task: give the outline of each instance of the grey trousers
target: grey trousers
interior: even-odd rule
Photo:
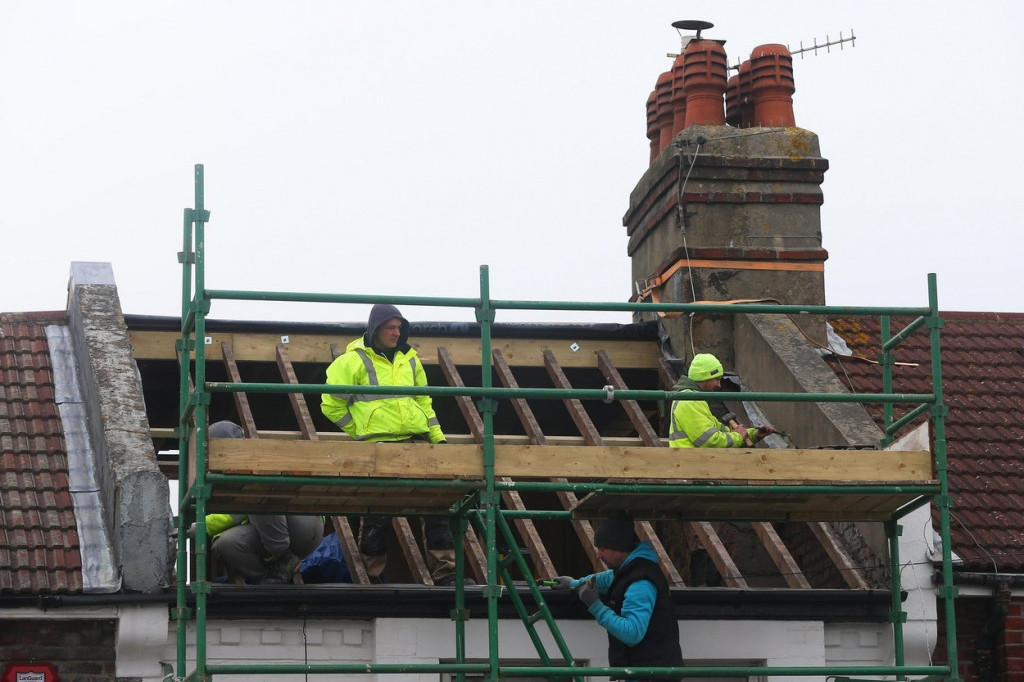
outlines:
[[[228,529],[214,541],[211,550],[213,557],[225,565],[233,579],[240,578],[252,581],[258,581],[266,577],[267,566],[264,559],[277,555],[286,550],[291,552],[301,559],[315,550],[323,536],[324,520],[319,516],[273,515],[251,515],[247,523]]]
[[[432,578],[435,582],[455,574],[455,560],[454,541],[447,518],[439,517],[425,517],[422,523],[426,564]],[[392,518],[379,516],[370,516],[362,518],[359,536],[359,549],[368,577],[379,578],[386,568],[387,544],[393,535]]]

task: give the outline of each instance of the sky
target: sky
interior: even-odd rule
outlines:
[[[221,1],[37,2],[2,0],[0,4],[0,224],[0,311],[63,310],[72,261],[110,262],[126,314],[177,316],[181,312],[182,209],[194,206],[193,166],[205,167],[207,287],[223,289],[462,297],[479,295],[481,265],[488,265],[491,296],[499,299],[625,301],[632,291],[623,217],[630,193],[648,166],[645,103],[659,73],[668,69],[681,41],[671,22],[685,18],[711,21],[703,36],[724,40],[731,64],[746,58],[756,45],[781,42],[793,49],[856,34],[856,43],[794,59],[796,123],[817,134],[828,162],[821,215],[828,305],[927,306],[927,273],[936,273],[941,310],[1024,312],[1014,276],[1024,250],[1021,191],[1024,129],[1018,122],[1024,99],[1014,67],[1024,64],[1020,0],[899,2],[588,0]],[[215,318],[338,321],[365,320],[365,306],[214,301]],[[628,313],[499,313],[498,321],[629,321]],[[472,319],[469,309],[404,310],[409,319]]]

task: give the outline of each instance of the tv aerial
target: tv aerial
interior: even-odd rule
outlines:
[[[816,55],[823,49],[826,53],[831,53],[831,47],[838,46],[841,51],[847,42],[854,48],[856,37],[852,28],[847,37],[841,30],[838,39],[834,40],[827,34],[823,43],[819,43],[815,37],[812,44],[805,46],[803,41],[799,42],[800,47],[794,50],[787,45],[792,56],[799,55],[802,60],[807,52]],[[702,39],[701,32],[714,27],[712,22],[701,20],[680,20],[671,23],[672,27],[676,29],[681,39],[681,53],[689,42]],[[675,59],[679,54],[669,53],[665,56]],[[725,44],[725,40],[715,40],[721,44]],[[729,68],[737,69],[738,65]]]

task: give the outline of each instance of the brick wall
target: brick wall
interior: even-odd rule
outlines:
[[[0,672],[10,662],[46,662],[52,665],[61,682],[108,682],[115,679],[115,643],[116,621],[112,619],[94,620],[53,620],[45,619],[19,620],[0,620]]]
[[[1011,601],[1008,606],[1002,642],[1007,673],[1005,679],[1015,682],[1024,681],[1024,600]]]
[[[959,672],[964,682],[1024,682],[1024,599],[1014,598],[1002,608],[991,598],[958,598],[955,603],[957,626],[957,651]],[[935,656],[936,663],[946,663],[945,618],[940,604],[939,613],[939,633]],[[1005,607],[1005,618],[1001,609]]]

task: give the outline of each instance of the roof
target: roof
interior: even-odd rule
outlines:
[[[1024,492],[1020,483],[1024,474],[1024,426],[1020,417],[1024,414],[1024,314],[951,312],[941,314],[944,323],[940,333],[944,401],[949,410],[945,423],[949,489],[953,500],[951,531],[954,552],[963,560],[962,570],[985,572],[1024,572]],[[893,368],[894,380],[903,393],[932,393],[928,329],[917,329],[895,350],[895,360],[901,364]],[[837,333],[845,340],[854,354],[874,361],[879,355],[880,326],[877,318],[858,317],[829,320]],[[882,392],[882,367],[875,362],[830,357],[828,362],[855,392]],[[896,334],[910,322],[909,318],[892,318],[891,333]],[[883,418],[881,405],[865,406],[881,426]]]
[[[55,392],[52,362],[45,328],[49,324],[65,324],[65,312],[46,313],[0,314],[0,475],[0,593],[79,593],[84,585],[78,535],[69,484],[68,458]]]

